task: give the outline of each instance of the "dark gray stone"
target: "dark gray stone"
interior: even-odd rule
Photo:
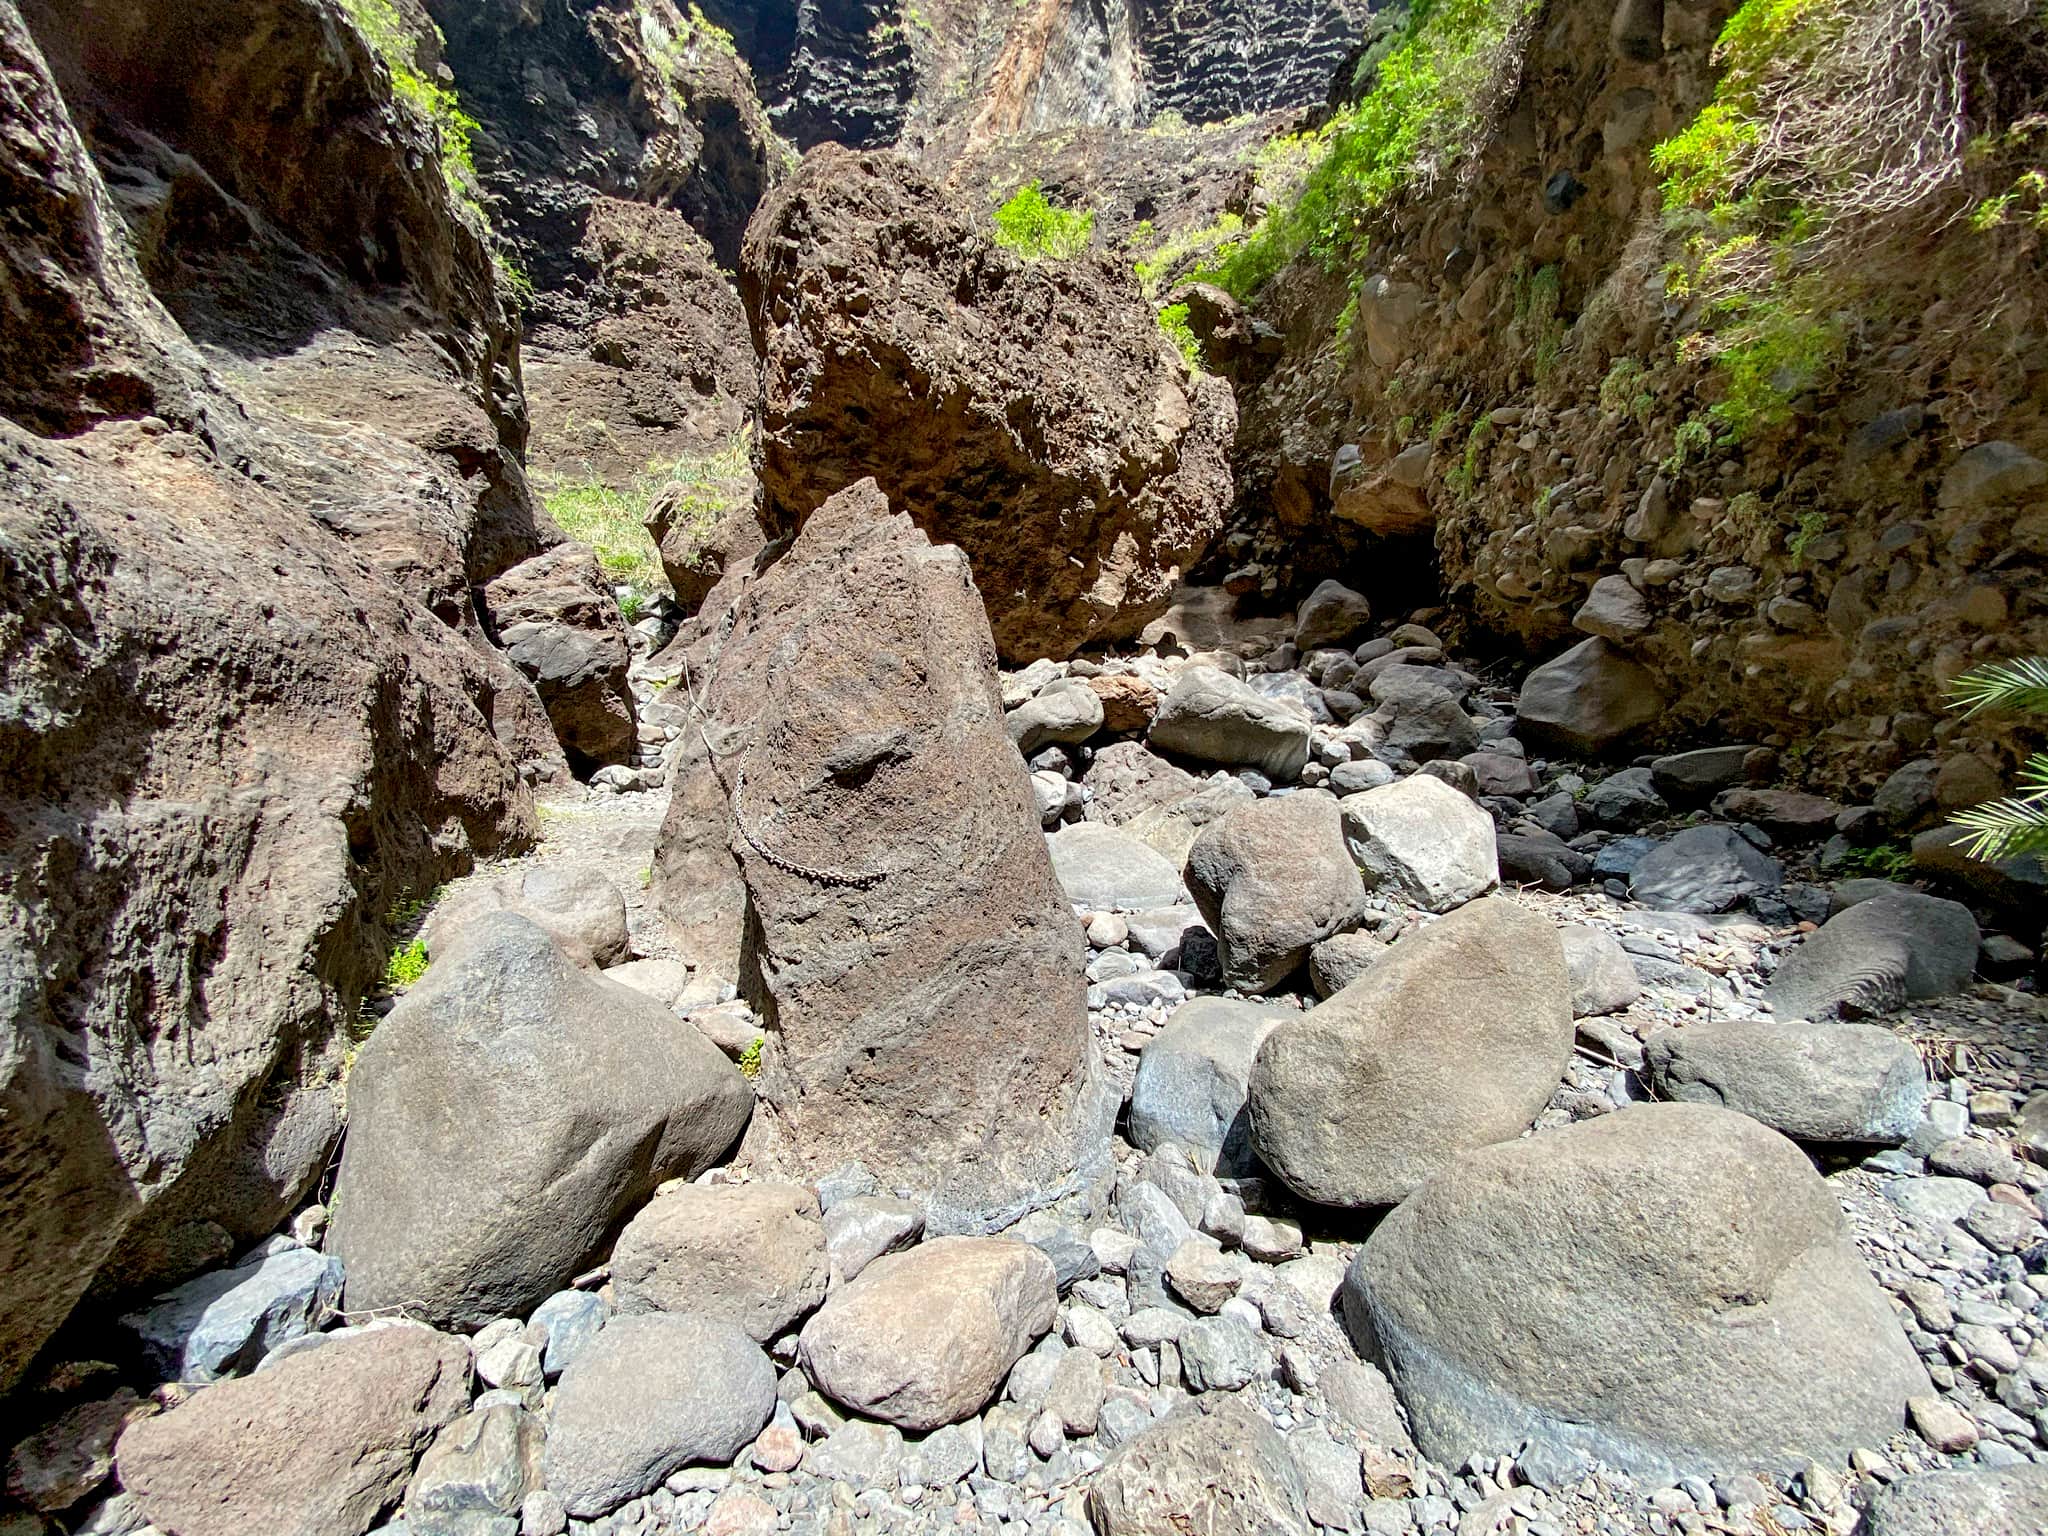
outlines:
[[[1782,867],[1751,844],[1733,827],[1709,824],[1685,829],[1660,843],[1636,864],[1629,877],[1631,898],[1645,905],[1662,910],[1699,914],[1724,912],[1757,895],[1776,892],[1783,883]]]
[[[250,1259],[235,1267],[204,1274],[158,1297],[149,1307],[121,1318],[122,1326],[135,1335],[151,1365],[170,1381],[204,1383],[253,1370],[263,1357],[279,1345],[322,1327],[342,1299],[344,1273],[341,1261],[309,1248],[289,1246]]]
[[[1806,938],[1782,961],[1764,995],[1781,1018],[1819,1019],[1892,1013],[1909,1001],[1950,995],[1967,987],[1976,964],[1981,935],[1973,915],[1961,904],[1899,888],[1848,907]]]

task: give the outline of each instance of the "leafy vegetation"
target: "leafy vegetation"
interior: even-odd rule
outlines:
[[[1191,325],[1189,306],[1185,303],[1175,303],[1158,311],[1158,323],[1192,370],[1202,371],[1202,351],[1200,341]]]
[[[1306,254],[1331,272],[1354,271],[1365,252],[1371,220],[1399,194],[1441,175],[1464,157],[1491,112],[1516,55],[1507,43],[1523,20],[1537,9],[1537,0],[1415,0],[1401,33],[1380,62],[1371,88],[1356,105],[1339,112],[1309,140],[1316,154],[1297,191],[1242,239],[1223,246],[1209,276],[1240,298],[1248,297],[1292,261]]]
[[[473,138],[480,125],[462,109],[455,91],[422,73],[416,62],[419,40],[390,0],[344,0],[345,10],[356,29],[388,68],[396,98],[437,135],[441,171],[451,194],[487,231],[490,223],[481,201],[481,189],[473,156]]]
[[[427,969],[429,962],[423,939],[415,936],[393,950],[387,960],[384,977],[386,987],[394,990],[411,986],[418,981]]]
[[[1198,266],[1210,260],[1218,249],[1241,234],[1244,223],[1239,215],[1225,211],[1213,224],[1182,230],[1167,238],[1134,262],[1134,269],[1147,296],[1156,297],[1165,284],[1185,269]],[[1148,222],[1134,240],[1149,240],[1151,232]]]
[[[1854,875],[1894,880],[1903,878],[1912,868],[1911,848],[1899,842],[1887,842],[1869,847],[1851,849],[1844,855],[1842,863],[1845,871]]]
[[[743,1051],[737,1060],[737,1067],[747,1079],[753,1080],[758,1077],[761,1067],[762,1052],[765,1042],[765,1036],[756,1036]]]
[[[1047,200],[1037,180],[1022,185],[995,210],[994,217],[997,243],[1031,260],[1069,260],[1086,248],[1092,236],[1095,219],[1093,210],[1065,210]]]
[[[2021,769],[2018,794],[1959,812],[1952,822],[1967,832],[1964,851],[1979,859],[1994,860],[2023,855],[2048,855],[2048,751],[2032,755]],[[1951,698],[1968,716],[1988,711],[2014,712],[2048,718],[2048,658],[2038,657],[1983,665],[1957,678],[1951,687]]]
[[[687,552],[707,540],[722,513],[746,492],[751,464],[750,431],[745,427],[709,453],[653,464],[623,488],[591,476],[541,485],[544,506],[564,534],[591,547],[607,580],[632,590],[620,603],[630,623],[650,597],[667,589],[659,552],[645,522],[656,498],[668,498],[672,526],[684,531],[685,564],[693,563]]]
[[[1680,474],[1690,465],[1703,460],[1715,445],[1715,433],[1710,423],[1696,415],[1681,423],[1675,431],[1672,450],[1659,465],[1666,474],[1674,477]]]
[[[1795,563],[1804,563],[1810,546],[1827,530],[1828,522],[1826,515],[1818,509],[1809,509],[1803,513],[1786,542],[1787,549]]]
[[[1633,356],[1625,355],[1615,358],[1600,386],[1599,399],[1602,409],[1617,415],[1631,417],[1640,423],[1646,422],[1655,407],[1655,398],[1644,385],[1647,375],[1642,363]]]

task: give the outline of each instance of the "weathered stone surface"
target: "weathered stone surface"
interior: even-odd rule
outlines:
[[[1311,983],[1319,998],[1328,998],[1360,977],[1384,956],[1389,946],[1385,942],[1362,930],[1352,930],[1318,942],[1311,948],[1308,968]]]
[[[1958,903],[1901,889],[1855,904],[1806,937],[1783,961],[1764,993],[1779,1017],[1813,1019],[1894,1013],[1908,1001],[1950,995],[1968,986],[1977,961],[1981,931],[1968,909]]]
[[[237,1267],[205,1274],[160,1297],[146,1309],[125,1316],[121,1322],[140,1341],[145,1355],[166,1380],[198,1384],[249,1371],[277,1345],[321,1327],[340,1302],[344,1272],[340,1261],[308,1248],[294,1246],[261,1254]]]
[[[1528,673],[1517,703],[1517,733],[1526,740],[1585,755],[1598,755],[1654,721],[1667,703],[1652,673],[1617,649],[1608,639],[1594,636]]]
[[[658,1004],[576,969],[549,936],[513,913],[478,918],[434,964],[364,1046],[350,1075],[350,1132],[337,1179],[327,1248],[347,1266],[346,1303],[351,1311],[400,1306],[435,1321],[477,1326],[503,1315],[523,1315],[596,1259],[614,1223],[668,1177],[692,1177],[729,1149],[745,1124],[753,1101],[747,1082],[717,1048]]]
[[[1268,699],[1239,680],[1211,666],[1197,665],[1185,668],[1159,706],[1146,737],[1152,746],[1203,762],[1254,768],[1276,780],[1293,781],[1307,760],[1311,722],[1300,711],[1279,700]]]
[[[1253,1146],[1267,1166],[1300,1196],[1325,1204],[1350,1207],[1397,1203],[1462,1151],[1520,1135],[1548,1100],[1568,1064],[1573,1036],[1568,981],[1561,947],[1551,924],[1501,897],[1484,898],[1400,940],[1377,965],[1343,991],[1265,1038],[1248,1081]]]
[[[1371,623],[1370,605],[1363,595],[1332,579],[1321,582],[1299,605],[1294,639],[1296,647],[1304,654],[1320,647],[1346,645]]]
[[[482,1536],[494,1521],[518,1517],[527,1492],[539,1484],[543,1431],[540,1421],[515,1403],[497,1402],[476,1409],[444,1428],[422,1457],[405,1491],[407,1529],[418,1536]]]
[[[803,1186],[763,1181],[719,1186],[690,1186],[670,1189],[649,1203],[623,1230],[610,1260],[616,1308],[623,1315],[654,1311],[698,1314],[735,1323],[759,1343],[773,1340],[824,1300],[829,1272],[825,1233],[815,1192]]]
[[[397,1498],[419,1454],[436,1432],[467,1408],[471,1354],[465,1341],[418,1327],[400,1326],[366,1331],[295,1355],[254,1376],[216,1383],[171,1412],[131,1424],[116,1447],[120,1481],[155,1525],[183,1536],[361,1536]]]
[[[1500,883],[1494,826],[1488,814],[1465,795],[1429,774],[1417,774],[1396,783],[1345,797],[1341,802],[1344,842],[1370,885],[1387,887],[1428,910],[1443,913],[1491,891]]]
[[[1661,1097],[1726,1106],[1796,1139],[1824,1142],[1901,1142],[1911,1135],[1921,1120],[1928,1090],[1925,1070],[1912,1041],[1868,1024],[1709,1020],[1653,1032],[1644,1044],[1649,1066]]]
[[[1628,953],[1614,937],[1602,930],[1583,924],[1564,924],[1558,929],[1571,986],[1571,1002],[1574,1018],[1618,1012],[1633,1003],[1640,992],[1640,984]]]
[[[1133,635],[1164,608],[1184,572],[1218,530],[1232,493],[1227,457],[1236,418],[1232,391],[1223,379],[1189,371],[1160,331],[1125,262],[1087,253],[1071,261],[1030,263],[995,245],[984,223],[962,223],[939,190],[907,157],[821,148],[761,204],[744,243],[741,288],[762,360],[762,479],[769,522],[781,530],[797,527],[831,496],[870,476],[933,537],[964,549],[998,646],[1007,657],[1066,656],[1082,644]]]
[[[614,1319],[565,1371],[554,1400],[543,1460],[544,1481],[572,1516],[589,1520],[656,1488],[673,1470],[693,1462],[729,1463],[754,1440],[771,1417],[776,1400],[775,1368],[757,1345],[732,1323],[693,1315],[648,1314]]]
[[[2036,1464],[1993,1468],[1983,1467],[1911,1474],[1880,1490],[1870,1507],[1869,1536],[2016,1536],[2029,1536],[2048,1528],[2048,1469]]]
[[[513,911],[547,932],[578,965],[596,968],[612,966],[629,954],[630,936],[624,897],[615,880],[602,868],[590,863],[550,864],[473,880],[436,906],[421,933],[430,957],[457,943],[464,929],[488,912]]]
[[[1061,679],[1050,684],[1005,716],[1005,731],[1027,759],[1047,745],[1084,743],[1106,723],[1102,698],[1082,679]]]
[[[1642,593],[1623,575],[1608,575],[1593,584],[1585,602],[1572,619],[1573,628],[1624,645],[1641,636],[1651,627],[1652,617]]]
[[[743,989],[762,1017],[761,1106],[743,1150],[758,1169],[806,1182],[850,1159],[925,1207],[933,1231],[984,1230],[1057,1198],[1105,1156],[1111,1104],[1099,1080],[1085,1012],[1081,933],[1052,869],[1023,764],[1004,734],[988,629],[960,551],[932,544],[867,481],[810,515],[788,553],[752,586],[702,700],[712,737],[729,743],[717,768],[693,759],[674,796],[657,853],[656,897],[665,911],[698,902],[705,881],[729,881],[738,856],[749,935]]]
[[[945,1237],[875,1260],[804,1326],[799,1353],[806,1373],[828,1397],[865,1416],[882,1419],[915,1433],[969,1417],[989,1401],[1016,1360],[1053,1326],[1058,1304],[1053,1262],[1035,1245],[1004,1238]]]
[[[605,586],[594,556],[586,546],[566,542],[514,566],[480,588],[479,607],[507,656],[534,685],[573,766],[583,771],[629,758],[635,744],[635,712],[627,675],[631,654],[625,622]]]
[[[1657,758],[1650,765],[1656,789],[1670,799],[1686,803],[1697,803],[1707,800],[1714,794],[1741,782],[1746,772],[1746,761],[1755,748],[1744,743],[1700,748]]]
[[[1518,1142],[1467,1152],[1391,1214],[1365,1244],[1344,1283],[1346,1319],[1381,1348],[1424,1451],[1447,1465],[1509,1439],[1534,1441],[1517,1465],[1549,1482],[1575,1479],[1590,1457],[1647,1478],[1755,1470],[1789,1471],[1809,1456],[1837,1462],[1853,1447],[1880,1445],[1901,1427],[1907,1397],[1927,1390],[1925,1373],[1852,1245],[1833,1195],[1793,1144],[1744,1116],[1696,1104],[1642,1105]]]
[[[108,1397],[75,1404],[10,1446],[5,1459],[5,1492],[28,1509],[55,1515],[75,1505],[103,1484],[113,1469],[115,1444],[129,1423],[157,1409],[141,1400],[131,1388],[121,1387]],[[145,1519],[137,1512],[135,1524]]]
[[[1783,885],[1783,871],[1777,862],[1754,847],[1732,827],[1711,824],[1687,828],[1658,844],[1636,864],[1629,877],[1630,896],[1646,906],[1685,913],[1710,914],[1725,911],[1756,895],[1774,892]]]
[[[1190,849],[1185,871],[1188,889],[1220,947],[1225,984],[1249,993],[1272,990],[1306,959],[1310,947],[1353,923],[1365,893],[1361,877],[1347,852],[1336,798],[1319,791],[1305,791],[1240,807],[1201,834]]]
[[[1131,835],[1100,823],[1083,821],[1066,826],[1048,835],[1047,844],[1055,873],[1070,904],[1095,911],[1129,912],[1166,907],[1187,899],[1178,870],[1165,856]]]
[[[1141,1053],[1132,1087],[1129,1124],[1132,1143],[1147,1152],[1170,1141],[1187,1150],[1203,1171],[1235,1176],[1254,1173],[1257,1164],[1250,1145],[1246,1100],[1248,1077],[1261,1041],[1280,1023],[1298,1017],[1293,1010],[1221,997],[1201,997],[1181,1005]]]
[[[1183,1536],[1191,1528],[1208,1536],[1309,1536],[1304,1478],[1280,1434],[1249,1405],[1227,1398],[1205,1412],[1189,1405],[1122,1444],[1088,1488],[1089,1517],[1100,1536]]]
[[[874,1259],[914,1244],[924,1231],[924,1214],[914,1203],[888,1196],[862,1195],[838,1200],[825,1214],[823,1224],[830,1263],[844,1281],[853,1279]]]

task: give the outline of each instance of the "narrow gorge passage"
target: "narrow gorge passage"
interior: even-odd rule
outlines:
[[[7,1536],[1619,1536],[2048,1534],[2048,280],[2048,20],[2030,0],[1284,0],[1078,5],[1068,0],[0,0],[0,1532]]]

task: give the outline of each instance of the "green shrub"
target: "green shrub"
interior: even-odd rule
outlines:
[[[429,962],[424,942],[421,938],[415,937],[393,949],[387,960],[384,977],[386,987],[394,990],[411,986],[418,981],[427,969]]]
[[[1200,340],[1191,326],[1189,306],[1185,303],[1175,303],[1158,311],[1158,322],[1161,329],[1173,343],[1191,369],[1199,372],[1202,368],[1202,350]]]
[[[1243,227],[1241,216],[1225,211],[1213,224],[1180,231],[1160,243],[1134,262],[1134,269],[1146,294],[1154,297],[1185,268],[1198,267],[1205,262],[1222,246],[1240,235]],[[1149,223],[1140,226],[1145,233],[1142,240],[1134,233],[1133,240],[1140,243],[1150,239],[1150,227]]]
[[[1962,846],[1973,858],[1999,860],[2025,855],[2048,856],[2048,752],[2033,754],[2020,771],[2020,793],[1957,813],[1952,822],[1968,834]],[[1969,715],[1993,709],[2048,718],[2048,659],[2039,657],[1984,665],[1962,675],[1951,686],[1951,699]]]
[[[744,1076],[751,1081],[759,1077],[762,1054],[766,1036],[757,1036],[743,1051],[737,1060],[737,1066]]]
[[[1802,513],[1797,525],[1787,538],[1786,547],[1795,563],[1803,563],[1810,545],[1827,529],[1827,517],[1817,509],[1810,509]]]
[[[1096,217],[1092,210],[1064,210],[1046,199],[1036,179],[1017,189],[994,213],[997,243],[1031,260],[1067,260],[1079,254],[1090,242]]]
[[[1852,849],[1843,857],[1843,868],[1851,874],[1897,881],[1908,873],[1913,865],[1910,847],[1896,842],[1889,842],[1870,847]]]
[[[1341,111],[1313,137],[1319,152],[1294,196],[1267,216],[1246,238],[1225,248],[1210,275],[1233,294],[1246,299],[1294,259],[1307,254],[1332,273],[1355,267],[1364,255],[1370,221],[1400,193],[1441,173],[1466,156],[1498,97],[1503,71],[1513,62],[1509,39],[1540,0],[1414,0],[1404,30],[1379,63],[1373,85],[1356,106]]]
[[[1675,432],[1672,450],[1659,465],[1666,474],[1674,477],[1680,474],[1689,466],[1704,459],[1715,445],[1715,434],[1712,427],[1706,420],[1696,416],[1682,422]]]

